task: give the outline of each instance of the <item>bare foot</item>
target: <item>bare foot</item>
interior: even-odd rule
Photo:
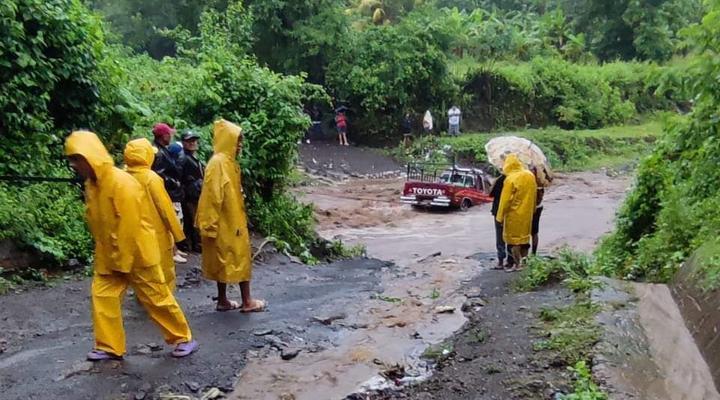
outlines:
[[[222,302],[224,303],[218,302],[216,307],[216,311],[221,312],[236,310],[240,308],[240,304],[239,303],[235,301],[229,300],[230,301]]]
[[[267,303],[267,302],[263,300],[253,299],[246,305],[242,307],[241,312],[245,313],[256,312],[262,312],[266,311]]]

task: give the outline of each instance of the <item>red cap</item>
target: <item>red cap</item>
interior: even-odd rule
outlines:
[[[171,128],[168,124],[162,123],[157,123],[153,128],[152,132],[155,137],[167,135],[173,135],[176,131],[175,129]]]

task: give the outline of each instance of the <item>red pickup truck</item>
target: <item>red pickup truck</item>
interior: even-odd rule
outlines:
[[[490,182],[484,171],[478,169],[453,167],[445,169],[440,173],[428,173],[430,169],[422,167],[414,167],[408,166],[408,179],[404,186],[400,202],[417,207],[422,206],[452,208],[460,209],[464,211],[475,205],[492,202],[493,198],[489,196]]]

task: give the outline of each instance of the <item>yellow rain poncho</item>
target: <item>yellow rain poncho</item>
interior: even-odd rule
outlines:
[[[225,283],[250,282],[252,269],[251,260],[251,248],[243,195],[241,187],[241,171],[236,159],[238,142],[241,135],[241,127],[224,120],[218,120],[214,125],[213,147],[214,153],[207,166],[196,217],[196,225],[201,236],[203,253],[202,258],[203,275],[207,279]]]
[[[65,151],[68,156],[82,156],[94,171],[96,179],[88,179],[85,183],[86,217],[95,242],[94,271],[91,293],[96,349],[121,356],[126,352],[121,306],[128,285],[133,287],[138,298],[150,316],[159,326],[167,343],[175,344],[191,341],[191,332],[184,315],[172,294],[165,284],[164,276],[160,267],[160,257],[157,240],[147,208],[149,202],[141,185],[131,175],[113,166],[112,159],[98,137],[92,132],[80,131],[71,134],[66,140]]]
[[[535,208],[537,186],[535,176],[523,166],[515,154],[509,154],[504,162],[503,171],[506,178],[501,195],[496,220],[503,225],[503,233],[504,241],[509,245],[525,245],[530,244],[532,223],[532,219]]]
[[[155,156],[155,151],[149,141],[143,138],[130,141],[126,146],[124,153],[124,160],[127,167],[127,172],[135,178],[144,188],[150,203],[143,206],[148,209],[152,227],[156,233],[160,252],[160,264],[167,284],[171,291],[175,291],[176,281],[175,264],[173,258],[174,244],[185,239],[182,228],[173,207],[172,202],[165,188],[163,179],[150,169]]]

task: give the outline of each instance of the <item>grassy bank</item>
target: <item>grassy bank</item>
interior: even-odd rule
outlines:
[[[538,144],[544,151],[555,171],[574,171],[598,169],[603,167],[614,168],[638,162],[642,156],[650,152],[662,130],[662,123],[659,118],[653,118],[639,124],[610,127],[594,130],[574,130],[570,131],[557,128],[531,129],[519,131],[491,133],[474,133],[464,134],[458,137],[431,137],[418,139],[408,148],[396,148],[392,154],[403,161],[409,161],[426,159],[427,154],[431,154],[433,159],[437,159],[438,151],[449,146],[460,161],[465,164],[479,164],[487,162],[485,146],[488,141],[495,137],[512,135],[526,138]]]

